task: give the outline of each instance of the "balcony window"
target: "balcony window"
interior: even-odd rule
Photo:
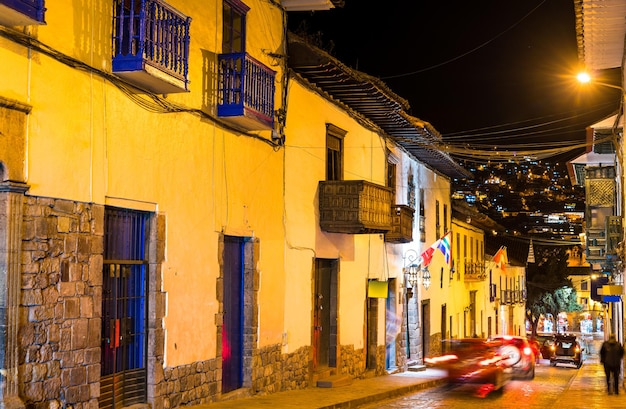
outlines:
[[[245,52],[245,40],[246,14],[249,10],[248,6],[238,0],[226,0],[223,4],[223,16],[222,39],[222,53],[226,54],[235,53],[240,53]]]
[[[15,26],[38,25],[45,24],[45,13],[46,9],[44,0],[0,0],[0,24],[6,26]]]
[[[143,89],[156,93],[171,93],[187,91],[188,86],[189,27],[191,19],[159,0],[115,0],[113,23],[113,72]]]

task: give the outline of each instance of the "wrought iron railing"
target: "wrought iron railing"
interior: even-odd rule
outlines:
[[[273,128],[274,112],[275,77],[276,72],[267,67],[246,53],[230,53],[218,55],[219,74],[218,97],[218,116],[225,117],[233,117],[243,116],[252,117],[269,128]]]
[[[114,0],[113,31],[114,54],[113,59],[113,72],[143,70],[144,64],[149,64],[187,84],[189,44],[189,30],[191,18],[185,16],[160,0]]]

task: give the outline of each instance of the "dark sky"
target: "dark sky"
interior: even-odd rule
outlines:
[[[508,130],[500,140],[532,144],[549,140],[584,140],[584,127],[616,111],[620,93],[608,87],[582,88],[573,78],[580,65],[578,58],[573,0],[474,1],[372,0],[345,0],[345,7],[327,11],[290,13],[288,19],[290,30],[298,32],[304,28],[307,33],[318,38],[324,49],[348,66],[382,79],[394,92],[409,101],[412,115],[431,123],[446,139],[471,142],[499,138],[496,132]],[[603,75],[616,75],[613,71]]]

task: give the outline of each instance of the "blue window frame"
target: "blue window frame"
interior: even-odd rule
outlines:
[[[45,24],[45,13],[46,9],[44,0],[0,0],[0,6],[4,6],[14,11],[15,16],[0,16],[0,21],[4,21],[3,17],[7,17],[7,23],[17,25],[40,24]],[[2,13],[11,14],[11,12],[0,11]]]
[[[250,8],[238,0],[225,0],[223,4],[223,26],[222,49],[222,53],[240,53],[245,52],[245,38],[246,14]]]

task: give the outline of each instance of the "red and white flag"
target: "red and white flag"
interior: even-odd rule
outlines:
[[[501,246],[494,256],[493,255],[493,260],[499,268],[501,268],[504,272],[506,269],[506,265],[508,262],[508,258],[507,251],[505,246]]]
[[[434,243],[421,254],[421,263],[423,267],[425,267],[429,265],[435,252],[438,248],[441,240],[438,240]]]
[[[441,238],[435,242],[421,254],[421,263],[424,268],[429,265],[436,250],[439,250],[444,256],[446,262],[449,266],[451,262],[451,246],[452,232],[448,232]]]

